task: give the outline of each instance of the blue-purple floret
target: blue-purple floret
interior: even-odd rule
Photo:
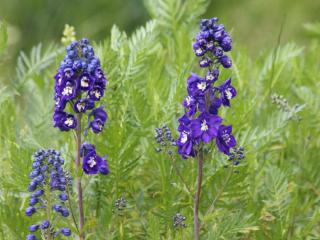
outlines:
[[[30,197],[29,204],[25,211],[26,216],[30,217],[35,214],[39,214],[42,212],[46,213],[46,209],[51,208],[55,210],[57,205],[59,206],[59,211],[55,211],[64,217],[69,217],[69,211],[65,203],[68,199],[67,189],[71,184],[71,180],[67,173],[63,169],[64,161],[59,152],[55,150],[51,149],[46,150],[40,149],[33,154],[33,160],[31,173],[29,174],[30,182],[28,189],[32,193]],[[60,231],[55,231],[54,226],[49,222],[53,219],[46,219],[38,223],[30,226],[29,230],[32,234],[27,235],[25,239],[34,240],[38,239],[36,233],[40,230],[49,234],[57,235]],[[52,205],[48,206],[48,197]],[[53,217],[59,217],[57,215]],[[71,235],[71,231],[69,235]]]
[[[232,64],[231,58],[227,56],[227,52],[231,51],[232,47],[232,40],[225,28],[223,24],[218,24],[218,18],[202,19],[200,25],[200,31],[197,35],[193,45],[193,49],[196,56],[199,57],[199,67],[208,69],[204,78],[192,72],[187,81],[187,90],[188,94],[182,104],[185,109],[185,113],[179,120],[179,125],[178,129],[180,135],[176,142],[178,148],[178,152],[183,158],[194,157],[197,155],[198,147],[201,143],[207,144],[214,140],[220,152],[230,155],[230,149],[236,147],[236,141],[232,134],[232,126],[226,126],[222,125],[222,118],[217,115],[221,106],[230,107],[230,100],[234,98],[237,94],[236,90],[231,84],[231,78],[227,79],[219,85],[217,85],[220,73],[220,68],[230,68]]]

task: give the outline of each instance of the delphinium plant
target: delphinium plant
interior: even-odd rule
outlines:
[[[204,77],[202,77],[192,72],[187,81],[187,88],[188,96],[184,99],[183,104],[185,111],[184,115],[179,120],[179,125],[178,129],[180,135],[176,142],[178,147],[178,153],[184,158],[192,157],[198,159],[198,167],[196,191],[194,198],[194,235],[196,240],[198,240],[200,235],[200,227],[198,214],[202,179],[202,175],[203,161],[210,156],[208,154],[212,147],[211,142],[215,141],[217,149],[226,155],[230,155],[230,149],[236,146],[236,141],[232,133],[232,125],[223,125],[223,119],[218,115],[219,109],[221,106],[230,107],[230,100],[236,96],[236,90],[231,84],[231,77],[220,84],[217,84],[221,67],[227,69],[232,66],[232,60],[225,54],[232,49],[232,41],[230,35],[227,33],[223,24],[218,24],[218,18],[201,19],[200,27],[200,31],[197,35],[193,44],[194,53],[199,59],[199,67],[205,71]]]
[[[28,240],[37,240],[39,235],[40,235],[42,239],[49,240],[56,239],[59,235],[70,236],[72,231],[68,227],[62,226],[59,218],[68,217],[69,213],[66,202],[69,198],[69,189],[71,186],[71,180],[66,171],[63,169],[64,161],[59,152],[52,149],[47,150],[41,149],[34,153],[33,157],[32,170],[29,176],[31,180],[28,188],[29,192],[32,192],[29,202],[29,207],[26,208],[25,213],[29,217],[33,215],[40,215],[45,218],[41,221],[34,224],[29,227],[30,234],[25,238]]]
[[[107,114],[103,106],[97,106],[99,100],[103,97],[107,81],[104,72],[102,71],[99,59],[95,56],[93,48],[87,39],[72,42],[66,49],[66,55],[59,67],[55,76],[55,93],[54,97],[55,103],[55,107],[53,117],[53,122],[54,126],[62,131],[69,131],[71,130],[75,132],[76,155],[75,162],[76,186],[78,197],[79,223],[80,239],[85,239],[84,228],[85,220],[83,206],[83,196],[81,182],[81,166],[85,174],[109,174],[109,169],[106,159],[98,155],[94,145],[89,143],[83,143],[82,139],[88,135],[90,131],[95,134],[99,134],[103,129],[107,118]]]

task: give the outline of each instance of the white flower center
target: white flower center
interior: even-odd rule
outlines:
[[[80,112],[84,110],[85,108],[85,104],[83,103],[78,103],[77,106],[78,111],[80,111]]]
[[[204,121],[201,123],[201,131],[207,131],[208,130],[208,126],[206,120],[202,120]]]
[[[68,95],[72,95],[73,89],[71,86],[66,86],[63,90],[62,95],[64,96]]]
[[[225,93],[227,97],[227,99],[231,99],[233,95],[231,92],[231,88],[229,88],[225,90]]]
[[[231,142],[230,141],[230,135],[226,133],[222,135],[223,140],[227,143]]]
[[[183,132],[182,135],[180,142],[183,144],[187,142],[188,138],[188,136],[186,132]]]
[[[188,96],[186,98],[186,102],[188,106],[189,106],[191,102],[193,99],[192,97]]]
[[[89,85],[89,79],[85,76],[81,78],[81,87],[88,87]]]
[[[200,48],[199,48],[197,49],[196,50],[196,54],[202,54],[203,52],[204,51]]]
[[[211,80],[215,79],[214,78],[213,74],[208,74],[207,76],[207,80],[211,81]]]
[[[204,82],[199,83],[197,84],[197,88],[201,90],[202,91],[204,91],[206,88],[206,83]]]
[[[91,169],[92,168],[96,165],[95,157],[94,159],[94,157],[90,157],[88,163]]]
[[[67,118],[64,123],[68,126],[69,126],[69,127],[73,125],[74,122],[72,118]]]
[[[94,93],[95,97],[99,99],[101,96],[100,92],[97,90],[95,90]]]
[[[66,71],[65,73],[66,77],[69,77],[67,78],[71,77],[71,72],[70,71]]]
[[[208,63],[207,59],[204,59],[200,61],[200,63],[201,65],[206,64]]]
[[[209,48],[213,47],[214,44],[211,40],[208,44],[207,42],[207,48]]]

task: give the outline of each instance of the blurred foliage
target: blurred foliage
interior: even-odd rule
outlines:
[[[7,46],[7,37],[8,39],[7,31],[7,27],[5,23],[1,22],[0,23],[0,57],[1,55],[6,48]]]
[[[96,143],[99,152],[107,154],[111,172],[109,176],[84,176],[85,207],[87,222],[88,239],[193,239],[193,197],[174,170],[173,160],[191,191],[195,191],[196,162],[191,159],[183,161],[176,154],[171,158],[164,153],[156,153],[152,130],[165,122],[174,131],[177,127],[177,119],[184,110],[180,103],[186,94],[185,85],[191,70],[197,70],[196,61],[191,48],[191,42],[202,14],[209,11],[207,1],[146,0],[145,5],[153,19],[129,34],[122,30],[124,26],[113,25],[110,34],[102,34],[101,41],[94,44],[109,81],[104,101],[109,115],[105,130],[98,138],[89,133],[87,140]],[[245,147],[247,158],[238,166],[225,168],[227,160],[222,154],[214,152],[204,163],[204,177],[201,204],[202,239],[320,239],[320,218],[319,203],[320,195],[319,156],[320,140],[319,136],[320,122],[320,89],[319,82],[320,46],[319,39],[309,40],[306,46],[292,42],[275,45],[274,49],[262,49],[257,56],[252,56],[244,46],[251,46],[234,38],[235,45],[231,56],[234,63],[232,70],[233,82],[238,91],[238,96],[232,103],[232,108],[222,112],[226,120],[233,125],[239,144]],[[28,178],[32,152],[39,147],[53,147],[60,150],[67,161],[67,167],[73,169],[74,155],[74,140],[71,133],[62,133],[52,127],[51,118],[54,104],[52,93],[54,71],[63,56],[63,46],[59,45],[65,19],[61,19],[61,25],[55,34],[55,43],[37,44],[30,50],[19,53],[15,74],[11,72],[6,79],[1,73],[0,98],[0,165],[0,239],[23,239],[32,220],[24,216],[23,211],[26,206]],[[173,229],[172,218],[178,211],[186,218],[187,229]],[[290,111],[285,111],[271,99],[276,93],[287,101]],[[115,201],[124,196],[128,204],[121,211],[114,206]],[[226,24],[227,30],[233,26],[236,34],[240,23],[230,17]],[[275,44],[280,30],[278,24],[272,32]],[[73,23],[69,23],[76,26],[77,37],[82,37],[82,29]],[[230,76],[222,73],[221,80]],[[95,7],[102,7],[91,3]]]

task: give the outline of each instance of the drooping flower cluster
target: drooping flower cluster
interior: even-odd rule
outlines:
[[[193,158],[197,153],[197,146],[202,142],[206,144],[214,140],[218,149],[225,154],[229,154],[231,148],[235,147],[236,141],[232,134],[232,126],[226,126],[222,124],[222,119],[218,114],[219,108],[223,106],[230,107],[230,100],[235,97],[237,93],[235,89],[231,84],[231,79],[229,78],[219,85],[216,85],[220,72],[220,67],[226,68],[230,68],[232,65],[231,59],[225,54],[232,49],[232,39],[226,31],[224,25],[218,23],[218,18],[213,18],[209,19],[203,19],[200,24],[200,30],[193,44],[194,54],[200,58],[199,65],[202,69],[206,69],[206,73],[204,77],[192,73],[187,81],[187,86],[188,96],[184,99],[183,104],[186,113],[179,119],[179,125],[178,129],[180,136],[176,141],[178,148],[178,153],[185,158],[192,156]]]
[[[42,231],[40,235],[45,237],[45,239],[54,239],[61,234],[65,236],[70,236],[71,232],[69,228],[62,227],[57,229],[55,229],[54,223],[57,223],[56,219],[60,216],[65,217],[69,217],[69,211],[65,203],[68,199],[67,189],[71,184],[71,180],[67,174],[63,169],[64,160],[58,151],[52,149],[46,150],[41,149],[34,153],[33,158],[32,170],[29,176],[31,180],[28,188],[29,192],[32,192],[29,203],[29,207],[26,208],[25,212],[26,216],[31,216],[34,214],[44,212],[45,220],[30,226],[28,230],[32,233],[26,236],[26,240],[37,240],[36,232]]]
[[[106,77],[101,68],[99,59],[95,57],[93,48],[87,39],[72,42],[66,49],[66,55],[59,67],[55,76],[55,93],[54,97],[55,101],[55,108],[53,116],[53,125],[63,131],[67,131],[78,128],[76,126],[81,126],[79,122],[85,114],[88,120],[87,126],[84,130],[85,136],[90,128],[94,134],[98,134],[102,131],[108,118],[107,114],[103,106],[95,106],[99,100],[103,97],[107,81]],[[82,152],[83,162],[82,166],[85,174],[96,174],[98,173],[105,174],[109,173],[108,165],[105,159],[97,155],[94,145],[89,144],[83,144],[84,149],[90,145],[90,152],[87,148],[86,153]]]
[[[87,39],[83,39],[79,41],[72,42],[66,49],[66,55],[63,61],[62,61],[55,77],[55,92],[54,96],[55,104],[55,109],[53,119],[54,127],[58,128],[62,131],[68,131],[77,127],[77,119],[72,113],[68,113],[67,109],[75,113],[85,113],[90,110],[95,111],[95,103],[103,97],[107,81],[105,76],[101,68],[99,59],[95,57],[93,47],[89,43]],[[104,112],[104,116],[100,119],[100,114],[91,114],[94,118],[89,123],[88,127],[91,128],[94,133],[100,133],[108,117],[101,106],[99,112]]]

